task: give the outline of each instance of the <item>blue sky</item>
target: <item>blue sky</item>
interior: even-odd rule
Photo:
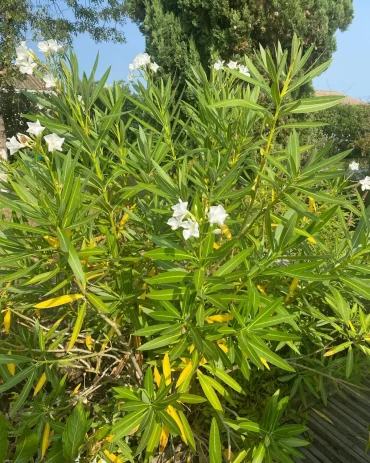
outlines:
[[[337,51],[334,55],[333,62],[328,70],[314,81],[315,88],[323,90],[335,90],[370,102],[370,0],[354,0],[355,17],[353,22],[347,31],[337,33]],[[99,76],[111,65],[112,69],[109,81],[127,79],[129,64],[137,54],[143,52],[145,47],[145,42],[136,25],[128,22],[125,27],[126,43],[122,44],[103,43],[97,44],[86,35],[79,35],[74,42],[74,47],[79,59],[81,68],[87,72],[91,69],[96,53],[100,52]]]

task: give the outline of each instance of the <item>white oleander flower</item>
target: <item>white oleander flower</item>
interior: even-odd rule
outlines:
[[[354,161],[353,161],[349,164],[349,168],[353,171],[355,171],[359,170],[359,163]]]
[[[129,68],[132,72],[132,70],[140,69],[150,64],[151,60],[151,58],[147,53],[143,53],[138,55],[134,58],[132,65],[132,67],[129,66]]]
[[[239,72],[249,77],[250,77],[250,73],[248,67],[244,65],[239,65]]]
[[[22,60],[26,61],[30,58],[31,54],[29,49],[27,48],[25,40],[24,42],[23,40],[17,48],[16,46],[16,51],[17,59],[21,61]]]
[[[60,51],[63,47],[63,45],[59,45],[57,41],[53,39],[49,40],[47,42],[49,49],[49,51],[53,52],[57,53],[56,52]]]
[[[228,64],[227,65],[229,69],[233,69],[234,70],[238,68],[238,63],[235,61],[230,60]]]
[[[195,237],[199,238],[199,224],[191,219],[187,219],[187,221],[182,223],[182,228],[184,228],[183,232],[183,236],[185,240],[187,240],[191,237]]]
[[[37,136],[42,133],[45,128],[46,127],[41,126],[41,125],[38,119],[36,122],[27,122],[28,127],[29,127],[26,131],[31,134]]]
[[[171,217],[167,222],[167,223],[171,228],[172,230],[176,230],[183,225],[183,221],[181,216],[177,217]]]
[[[173,206],[170,208],[174,211],[173,213],[173,217],[178,219],[179,220],[183,220],[185,216],[190,212],[187,210],[188,202],[183,202],[179,197],[179,203],[174,206]]]
[[[52,88],[56,86],[56,81],[55,77],[51,74],[45,74],[44,78],[43,76],[43,80],[45,83],[45,87],[48,88]]]
[[[58,44],[56,40],[52,39],[51,40],[43,41],[39,42],[38,45],[39,50],[45,54],[52,52],[55,53],[59,51],[63,46]]]
[[[159,67],[159,65],[158,64],[154,62],[155,63],[150,63],[150,70],[154,72],[155,74],[158,71]]]
[[[10,155],[12,155],[16,153],[18,151],[26,146],[24,143],[19,142],[15,136],[12,137],[7,139],[6,146],[10,152]]]
[[[216,235],[218,235],[222,233],[222,230],[218,228],[215,229],[211,232]]]
[[[362,191],[369,190],[370,190],[370,177],[368,176],[367,176],[362,180],[360,180],[361,187]]]
[[[60,151],[62,151],[62,146],[64,142],[65,138],[60,137],[55,134],[50,134],[43,137],[48,146],[48,151],[51,152],[55,150]]]
[[[224,222],[228,215],[226,211],[222,205],[217,205],[219,206],[212,206],[211,205],[210,210],[207,214],[211,226],[215,224],[215,223],[220,226],[224,225]]]
[[[216,71],[222,70],[225,62],[224,60],[219,60],[215,62],[213,66]]]
[[[41,52],[45,54],[49,52],[50,48],[49,47],[48,41],[42,41],[38,43],[38,48]]]
[[[32,57],[28,57],[26,60],[18,58],[16,59],[15,63],[21,73],[24,74],[32,75],[33,73],[33,69],[38,65],[33,61]]]

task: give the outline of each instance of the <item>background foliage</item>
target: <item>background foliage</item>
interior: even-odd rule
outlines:
[[[184,82],[191,72],[190,66],[200,63],[208,71],[210,65],[219,58],[226,60],[235,59],[240,60],[245,54],[249,54],[260,45],[272,49],[279,39],[283,47],[289,49],[294,32],[303,39],[305,46],[315,45],[310,59],[317,64],[327,61],[336,49],[335,33],[338,29],[345,30],[352,21],[353,13],[352,0],[341,0],[334,2],[330,0],[290,0],[282,2],[277,0],[270,1],[252,0],[213,0],[206,2],[200,2],[196,0],[152,0],[147,2],[142,0],[126,0],[125,4],[129,16],[138,23],[146,39],[146,49],[162,67],[162,71],[178,77]]]
[[[94,74],[81,76],[74,53],[47,63],[58,79],[55,93],[27,96],[46,109],[27,118],[46,127],[43,133],[29,139],[12,164],[2,164],[8,179],[1,184],[0,206],[8,212],[0,221],[1,287],[0,399],[1,459],[20,462],[129,461],[166,461],[174,456],[192,461],[292,462],[302,445],[308,445],[300,414],[313,396],[325,403],[331,387],[351,388],[368,361],[370,333],[369,234],[370,207],[366,209],[355,181],[343,175],[348,150],[327,158],[329,147],[319,150],[300,144],[300,131],[321,126],[321,122],[291,120],[291,116],[326,110],[340,102],[341,96],[292,100],[292,94],[330,64],[303,71],[313,49],[304,51],[295,36],[289,53],[277,45],[276,56],[263,48],[254,58],[244,57],[252,77],[227,69],[207,74],[196,67],[188,84],[194,103],[180,101],[170,78],[154,82],[150,69],[133,86],[140,98],[135,98],[122,86],[105,87],[108,72],[96,83]],[[199,236],[185,240],[181,228],[172,231],[167,222],[180,198],[187,203],[186,216],[199,228]],[[215,234],[208,218],[210,207],[222,205],[229,216],[219,226],[221,233]],[[64,139],[60,151],[49,151],[44,136],[53,133]],[[122,110],[129,101],[135,109]],[[298,396],[298,406],[293,410],[293,398]]]

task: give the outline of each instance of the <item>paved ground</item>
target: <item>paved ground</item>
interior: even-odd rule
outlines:
[[[305,454],[305,460],[296,460],[303,463],[370,463],[370,453],[366,453],[366,445],[369,439],[369,433],[367,429],[370,423],[370,394],[361,392],[362,398],[356,394],[346,390],[345,395],[335,394],[330,397],[326,408],[318,408],[314,407],[321,415],[325,415],[326,419],[318,414],[312,408],[309,413],[309,432],[313,440],[313,444],[301,453]],[[370,382],[367,382],[363,385],[370,388]]]

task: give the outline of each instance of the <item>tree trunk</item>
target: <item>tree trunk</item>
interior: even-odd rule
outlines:
[[[6,160],[8,159],[7,155],[6,140],[6,135],[4,121],[2,113],[0,111],[0,158]]]

